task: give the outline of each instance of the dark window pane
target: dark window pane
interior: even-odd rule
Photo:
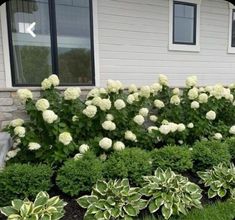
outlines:
[[[235,47],[235,10],[233,10],[232,24],[232,47]]]
[[[62,0],[55,0],[56,8],[56,15],[57,31],[58,53],[59,73],[61,80],[62,84],[93,84],[92,73],[92,67],[91,44],[91,32],[90,9],[91,5],[89,0],[70,0],[66,1]]]
[[[10,29],[12,40],[12,54],[11,52],[13,63],[13,68],[12,72],[14,73],[14,84],[18,85],[23,84],[35,85],[39,85],[41,81],[51,73],[52,66],[51,65],[51,51],[50,34],[49,15],[48,0],[9,0],[9,7]],[[36,22],[34,30],[32,29],[36,36],[34,37],[27,32],[27,28],[34,22]]]
[[[173,41],[174,43],[187,44],[195,44],[196,38],[196,11],[196,5],[184,3],[176,2],[174,2],[174,16],[173,27],[174,25]]]

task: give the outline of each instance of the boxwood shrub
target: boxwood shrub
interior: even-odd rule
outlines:
[[[53,174],[52,169],[47,165],[41,165],[19,164],[12,164],[5,168],[4,170],[0,171],[0,206],[4,206],[8,205],[14,199],[23,199],[27,196],[30,200],[35,197],[39,191],[49,191],[52,186],[51,178]]]
[[[231,158],[234,164],[235,162],[235,138],[233,137],[231,138],[229,138],[225,140],[225,143],[228,145],[230,154],[231,154]]]
[[[84,154],[85,155],[81,158],[76,160],[72,159],[65,162],[65,163],[59,170],[56,179],[56,183],[59,188],[65,193],[71,196],[77,196],[81,194],[82,193],[86,193],[91,191],[92,187],[97,181],[97,180],[102,179],[102,161],[98,158],[97,158],[95,154],[91,152],[88,153]]]
[[[217,165],[222,162],[228,163],[231,159],[231,155],[230,154],[228,145],[226,143],[219,141],[211,140],[213,141],[204,141],[196,142],[194,146],[193,147],[193,171],[203,171],[207,169],[211,169],[212,167]]]
[[[162,148],[153,150],[151,153],[152,162],[153,170],[156,170],[157,168],[161,168],[164,170],[168,168],[170,168],[174,171],[180,172],[184,172],[188,170],[192,169],[193,165],[192,158],[192,152],[190,151],[188,146],[167,146]]]
[[[143,181],[143,180],[142,176],[151,174],[152,167],[150,157],[150,153],[144,150],[137,148],[126,148],[125,150],[117,152],[115,152],[105,161],[104,166],[104,176],[108,179],[119,179],[128,178],[131,184],[139,186]]]

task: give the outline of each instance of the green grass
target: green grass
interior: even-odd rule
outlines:
[[[235,218],[235,201],[228,201],[226,202],[218,202],[211,205],[208,205],[206,206],[202,209],[195,209],[190,212],[189,213],[187,216],[183,216],[175,217],[170,218],[170,220],[234,220]],[[140,220],[163,220],[163,218],[159,217],[158,218],[150,215],[148,216],[147,215],[138,219]]]

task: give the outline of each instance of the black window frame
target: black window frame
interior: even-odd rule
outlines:
[[[231,26],[231,47],[234,48],[235,48],[235,40],[233,43],[233,32],[235,32],[235,30],[233,30],[233,22],[235,22],[234,16],[235,12],[235,9],[232,9],[232,13],[230,14],[232,14],[231,19],[232,19]]]
[[[196,45],[197,43],[197,15],[198,5],[194,3],[179,1],[173,1],[173,25],[172,23],[173,27],[172,40],[173,44],[188,45]],[[194,9],[194,16],[193,23],[194,21],[193,33],[194,31],[193,36],[193,42],[185,42],[175,41],[175,5],[183,5],[192,6]]]
[[[55,1],[57,0],[48,0],[49,18],[50,18],[49,22],[50,26],[51,52],[52,70],[52,74],[56,74],[59,75],[58,51],[57,36],[56,16]],[[13,51],[13,42],[11,30],[11,24],[10,9],[9,5],[10,0],[6,2],[6,10],[7,24],[8,40],[9,48],[10,64],[11,70],[12,86],[15,87],[38,87],[42,85],[38,84],[32,84],[28,83],[24,84],[22,83],[20,84],[16,83],[15,76],[14,56]],[[90,29],[90,33],[91,55],[91,68],[92,72],[91,77],[92,75],[91,83],[76,83],[72,84],[68,83],[61,83],[60,86],[94,86],[96,85],[95,76],[95,59],[94,52],[95,54],[94,43],[94,30],[93,9],[93,0],[88,0],[89,2],[89,7]]]

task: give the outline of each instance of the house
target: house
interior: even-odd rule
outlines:
[[[94,86],[104,86],[107,79],[119,79],[126,85],[133,83],[140,85],[150,84],[155,81],[159,73],[163,73],[169,76],[172,86],[183,86],[186,76],[194,74],[198,76],[201,85],[219,83],[227,84],[235,81],[235,6],[227,1],[223,0],[10,0],[0,6],[0,18],[1,22],[0,39],[0,126],[3,127],[9,120],[24,115],[22,107],[15,98],[15,91],[20,87],[31,87],[37,96],[40,89],[40,81],[52,73],[58,73],[63,86],[80,86],[84,89],[89,89]]]

